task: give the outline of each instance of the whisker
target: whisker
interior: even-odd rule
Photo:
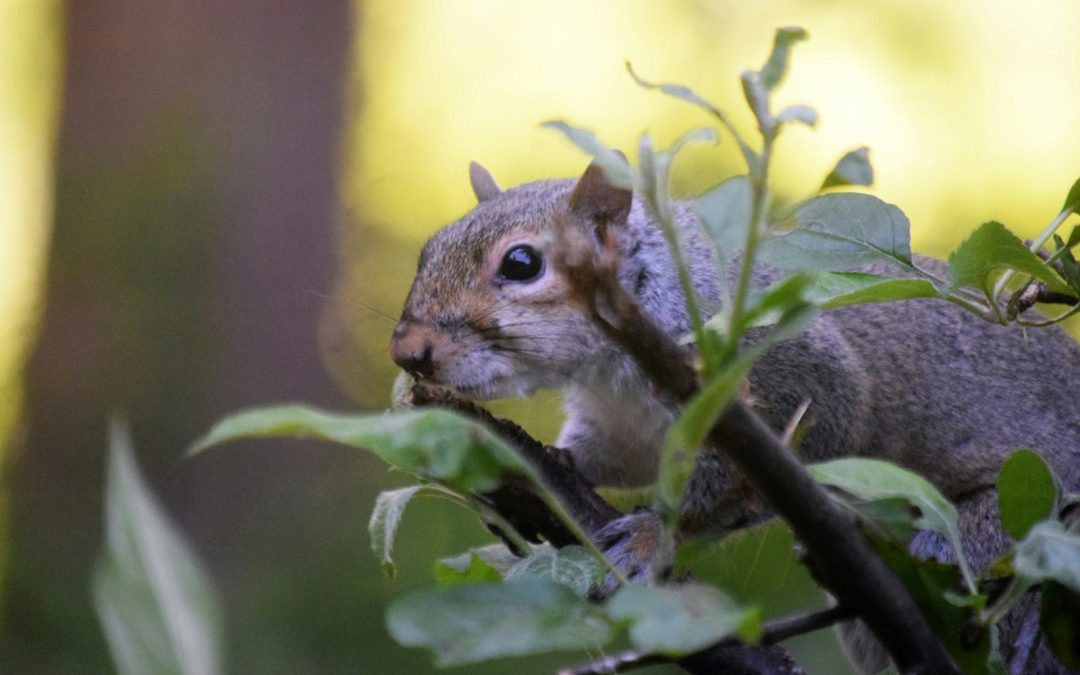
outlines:
[[[357,298],[347,297],[349,298],[341,297],[338,302],[351,306],[358,306],[379,318],[396,325],[398,319]],[[309,289],[307,294],[321,299],[325,301],[331,301],[335,299],[333,295]]]
[[[498,311],[509,306],[518,300],[520,296],[513,295],[490,303],[487,307],[481,308],[473,319],[475,321],[481,321],[488,318]]]
[[[376,351],[372,352],[360,355],[361,356],[356,357],[359,361],[364,362],[371,360],[375,357],[380,356],[387,355],[389,351],[389,347],[388,346]]]
[[[475,332],[482,334],[516,328],[525,328],[538,325],[543,326],[558,325],[562,324],[571,325],[575,325],[576,321],[565,319],[537,319],[535,320],[515,322],[477,328],[474,328]]]

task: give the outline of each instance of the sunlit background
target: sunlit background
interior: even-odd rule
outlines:
[[[763,63],[777,25],[802,25],[812,38],[799,46],[779,99],[816,107],[820,125],[786,130],[774,166],[782,200],[811,193],[843,152],[868,144],[876,173],[874,194],[901,207],[912,221],[915,250],[943,256],[978,224],[994,218],[1029,236],[1051,221],[1079,170],[1080,4],[1071,0],[751,2],[408,0],[236,1],[0,0],[0,356],[0,447],[6,447],[0,509],[0,671],[52,673],[107,670],[110,662],[88,600],[87,573],[97,552],[105,420],[113,410],[130,416],[142,462],[223,589],[229,617],[229,662],[234,672],[427,672],[428,655],[393,646],[381,624],[387,599],[430,580],[430,563],[484,538],[468,517],[422,503],[405,518],[399,580],[383,579],[363,533],[375,493],[403,481],[369,458],[317,445],[246,444],[181,463],[182,449],[215,419],[242,406],[297,399],[337,408],[384,408],[394,370],[385,349],[424,238],[471,207],[467,162],[483,162],[501,185],[580,173],[587,159],[540,122],[563,118],[634,156],[640,134],[648,132],[661,143],[712,121],[695,108],[633,84],[623,61],[647,79],[684,83],[724,108],[749,132],[737,74]],[[734,146],[726,137],[718,147],[695,147],[676,166],[675,192],[687,197],[740,170]],[[779,587],[793,598],[770,598],[774,610],[809,601],[767,540],[741,556],[762,566],[732,573],[736,584]],[[503,407],[543,436],[557,428],[557,401],[548,394],[538,404]],[[828,637],[795,646],[809,667],[825,674],[838,668]],[[550,672],[556,661],[512,665],[519,672]]]

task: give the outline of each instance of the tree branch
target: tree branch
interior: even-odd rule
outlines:
[[[812,567],[824,587],[869,626],[902,672],[932,675],[959,672],[904,586],[857,531],[852,515],[838,506],[758,416],[739,399],[724,412],[709,434],[709,444],[727,455],[789,525],[807,549]],[[561,241],[553,260],[571,280],[571,295],[612,340],[629,353],[661,392],[684,404],[699,390],[699,381],[688,351],[682,348],[648,316],[617,280],[617,233],[609,227],[600,229],[602,239],[599,246],[579,236],[571,226],[557,227]]]
[[[418,379],[411,388],[409,404],[416,406],[435,406],[449,409],[482,423],[514,448],[538,474],[547,490],[555,496],[586,532],[593,534],[605,525],[621,516],[620,512],[595,493],[591,486],[564,461],[560,450],[542,444],[512,421],[495,417],[487,410],[473,403],[456,397],[444,390],[427,385]],[[507,481],[495,490],[482,496],[527,539],[533,541],[545,540],[557,547],[578,543],[574,536],[538,496],[525,484],[519,481]]]
[[[560,450],[540,443],[512,421],[495,417],[478,405],[458,398],[444,390],[429,386],[418,380],[413,384],[407,403],[414,406],[436,406],[450,409],[484,424],[511,445],[539,474],[546,490],[557,498],[568,512],[590,535],[623,515],[604,500],[563,460]],[[482,496],[528,540],[546,540],[558,548],[579,542],[529,486],[518,481],[511,481]],[[777,647],[769,649],[739,644],[733,641],[718,644],[681,660],[680,665],[692,675],[709,675],[719,672],[747,675],[802,675],[802,671],[785,651]],[[621,672],[609,669],[595,672]],[[648,660],[639,654],[639,661]]]

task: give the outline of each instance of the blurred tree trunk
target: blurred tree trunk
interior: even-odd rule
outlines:
[[[27,374],[25,427],[6,477],[12,494],[10,570],[4,591],[2,662],[14,672],[100,671],[108,667],[104,644],[89,600],[88,579],[100,542],[101,478],[107,416],[116,412],[130,419],[143,464],[235,603],[245,602],[236,580],[266,574],[267,557],[305,555],[310,525],[300,513],[305,485],[350,461],[345,454],[320,449],[313,455],[282,447],[238,447],[187,463],[178,462],[184,447],[228,411],[259,403],[294,399],[333,407],[343,403],[319,360],[317,330],[321,308],[334,279],[339,155],[354,21],[349,0],[70,0],[67,4],[66,66],[59,148],[55,227],[51,246],[42,334]],[[260,532],[261,540],[234,543],[238,532]]]

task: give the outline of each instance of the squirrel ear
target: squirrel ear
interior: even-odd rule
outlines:
[[[488,200],[496,196],[500,193],[500,189],[489,172],[477,162],[471,161],[469,167],[470,182],[474,193],[479,203]]]
[[[570,208],[573,213],[594,221],[620,224],[625,222],[630,212],[633,196],[632,190],[620,187],[612,183],[601,166],[594,161],[588,167],[576,185],[570,197]]]

